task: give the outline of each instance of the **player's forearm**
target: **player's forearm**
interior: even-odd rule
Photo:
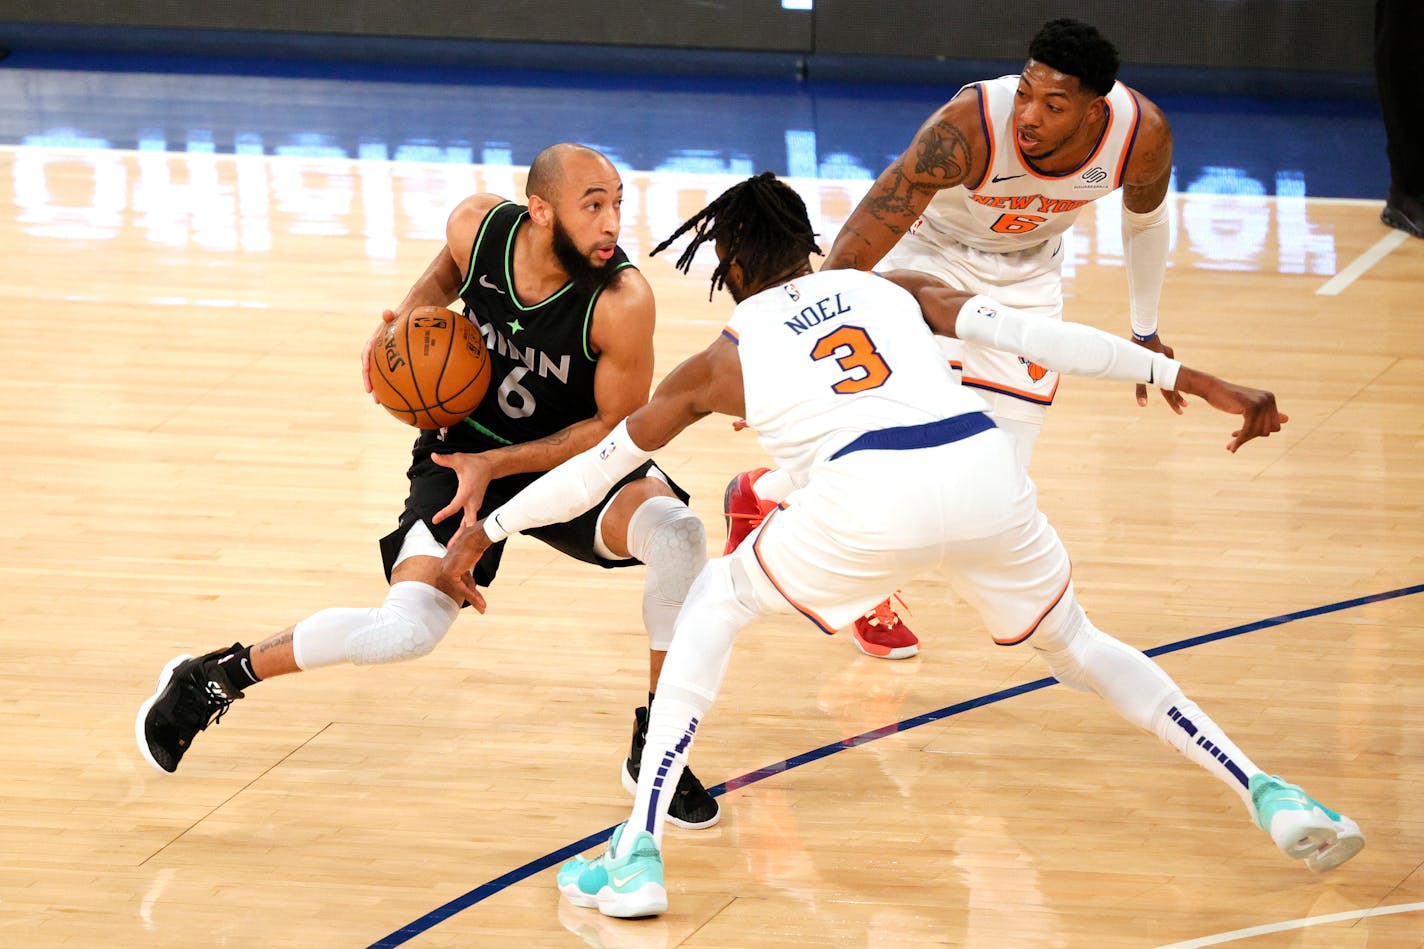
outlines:
[[[1122,221],[1122,233],[1128,282],[1129,304],[1132,333],[1145,342],[1158,333],[1158,308],[1164,281],[1170,238],[1167,205],[1165,200],[1153,210],[1142,214],[1130,211],[1124,206]]]
[[[648,459],[650,454],[640,449],[627,433],[626,423],[620,422],[612,431],[589,448],[558,465],[490,514],[485,520],[485,530],[491,541],[499,541],[509,534],[569,520],[594,507],[616,483]]]
[[[1150,384],[1169,390],[1174,389],[1181,366],[1176,360],[1095,328],[1076,323],[1029,316],[1007,308],[987,297],[976,296],[963,303],[956,319],[955,336],[1023,357],[1057,372],[1112,380]]]
[[[482,452],[481,460],[488,463],[491,479],[517,474],[535,472],[547,472],[600,442],[615,427],[613,423],[599,416],[594,416],[545,437],[522,443]]]

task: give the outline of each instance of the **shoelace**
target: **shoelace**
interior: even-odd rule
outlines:
[[[724,516],[733,520],[744,520],[749,522],[749,526],[754,529],[765,519],[767,512],[759,510],[756,514],[752,514],[725,512]]]
[[[209,702],[208,721],[201,727],[205,728],[212,724],[219,723],[226,712],[230,707],[233,700],[227,696],[219,684],[210,680],[207,684],[206,691],[206,696]],[[212,712],[215,705],[216,713]]]
[[[872,612],[877,623],[887,629],[891,629],[900,623],[900,619],[891,606],[891,600],[887,599],[876,606]],[[898,590],[892,596],[894,600],[898,602],[902,608],[908,611],[908,606],[901,596]]]

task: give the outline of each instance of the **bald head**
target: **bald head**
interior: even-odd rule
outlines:
[[[526,185],[526,197],[537,196],[551,203],[557,203],[562,189],[573,171],[591,171],[595,174],[616,172],[607,158],[596,150],[580,144],[564,142],[547,147],[538,154],[530,165]]]

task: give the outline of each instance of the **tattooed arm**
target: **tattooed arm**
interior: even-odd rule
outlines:
[[[936,192],[982,176],[987,149],[979,113],[979,100],[975,89],[967,88],[929,117],[905,152],[881,173],[839,232],[822,269],[847,268],[870,270],[884,257],[924,210]]]

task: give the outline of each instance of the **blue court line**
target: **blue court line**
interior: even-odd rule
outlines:
[[[822,758],[901,732],[1054,685],[1059,680],[1047,677],[958,703],[823,746],[729,780],[708,790],[714,798]],[[609,839],[614,826],[592,834],[485,883],[415,920],[372,944],[368,949],[384,949],[401,945],[458,913],[503,890]],[[1300,620],[1424,592],[1424,583],[1281,615],[1145,650],[1147,656],[1156,656]]]

